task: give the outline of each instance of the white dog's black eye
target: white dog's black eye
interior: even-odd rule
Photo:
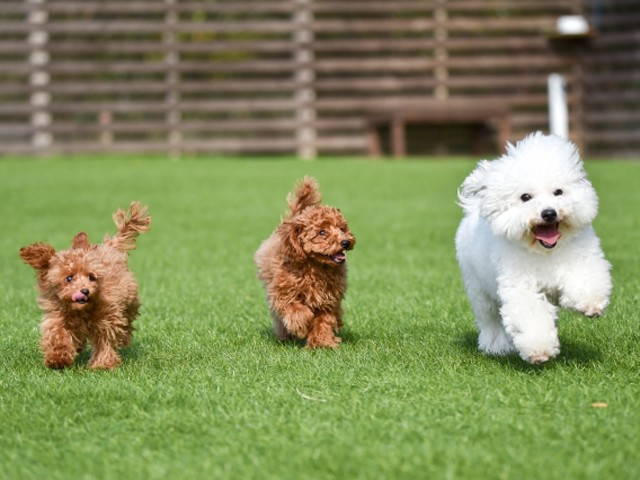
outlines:
[[[73,281],[73,277],[74,276],[70,275],[65,278],[65,281],[69,283]]]
[[[323,230],[320,230],[318,234],[321,236],[325,236],[326,234],[326,230],[322,229]]]
[[[531,200],[532,198],[531,194],[525,193],[521,195],[520,198],[522,201],[523,202],[527,202]]]
[[[560,189],[556,189],[554,192],[554,196],[559,196],[563,194],[563,191]]]

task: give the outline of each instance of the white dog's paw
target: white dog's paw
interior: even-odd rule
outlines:
[[[478,340],[478,347],[480,351],[492,355],[499,355],[497,356],[507,355],[516,351],[516,350],[511,340],[504,330],[482,330],[479,335]]]
[[[582,306],[583,307],[578,309],[585,315],[589,317],[598,317],[602,315],[609,301],[605,300],[600,302],[591,304],[586,304]]]
[[[514,342],[521,358],[526,361],[532,364],[540,364],[556,357],[560,352],[560,345],[557,336],[553,335],[545,339],[536,337],[522,338],[522,336],[514,338]]]

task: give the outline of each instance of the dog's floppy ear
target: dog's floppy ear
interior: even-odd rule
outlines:
[[[464,181],[458,191],[458,197],[459,203],[465,211],[470,211],[475,209],[483,195],[483,192],[487,189],[486,178],[490,168],[490,162],[482,159],[474,170]]]
[[[44,243],[36,243],[20,249],[19,254],[23,261],[31,266],[36,270],[44,270],[48,268],[50,260],[56,252],[53,247]]]
[[[91,246],[88,240],[88,236],[84,232],[80,232],[74,236],[72,240],[72,248],[81,249],[87,249]]]
[[[282,240],[285,255],[290,259],[296,261],[300,261],[305,260],[306,256],[300,242],[300,235],[304,227],[301,223],[289,220],[282,223],[278,229],[279,235]]]

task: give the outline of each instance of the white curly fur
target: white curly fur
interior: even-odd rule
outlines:
[[[558,355],[560,351],[556,322],[558,306],[573,309],[589,316],[600,316],[608,304],[612,286],[610,268],[591,224],[597,214],[598,202],[596,193],[587,177],[575,145],[561,138],[536,132],[513,145],[508,144],[507,153],[494,161],[481,160],[475,169],[464,181],[457,195],[465,214],[456,234],[456,249],[466,291],[471,303],[479,333],[478,345],[480,350],[489,354],[502,355],[517,351],[523,359],[531,363],[542,363]]]

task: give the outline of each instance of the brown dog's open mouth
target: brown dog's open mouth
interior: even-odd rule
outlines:
[[[333,255],[328,256],[332,259],[330,260],[334,261],[337,264],[343,264],[346,260],[346,256],[343,250],[338,253]]]
[[[540,225],[534,228],[533,233],[536,240],[545,248],[550,249],[555,247],[561,235],[559,231],[559,222],[554,224],[548,224]]]

